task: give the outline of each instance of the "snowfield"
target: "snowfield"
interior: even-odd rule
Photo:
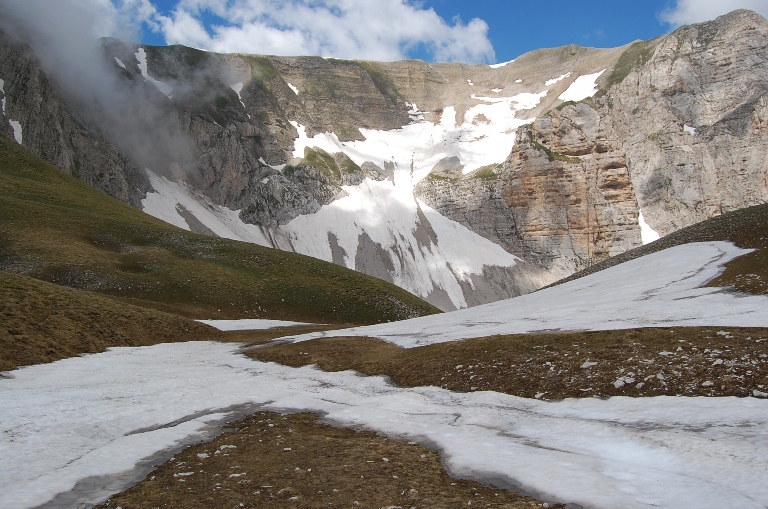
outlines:
[[[326,373],[312,367],[294,368],[251,360],[239,354],[235,345],[202,342],[112,349],[107,352],[14,371],[15,378],[0,381],[0,493],[0,509],[32,508],[74,488],[80,480],[89,479],[78,487],[69,507],[107,497],[98,485],[113,481],[112,491],[147,473],[130,472],[142,459],[206,432],[210,422],[220,420],[229,408],[250,403],[264,410],[298,409],[325,413],[325,417],[343,426],[360,426],[393,436],[432,445],[443,453],[448,470],[454,475],[520,487],[547,500],[607,508],[683,507],[712,508],[730,507],[757,508],[768,505],[768,421],[768,401],[751,398],[616,398],[540,402],[492,392],[456,393],[433,387],[399,389],[380,377],[364,377],[351,372]]]
[[[705,284],[722,272],[725,263],[748,252],[727,242],[706,242],[682,245],[651,254],[567,283],[518,297],[458,311],[445,315],[435,315],[392,323],[296,336],[280,341],[301,341],[319,337],[342,335],[376,337],[407,348],[461,339],[495,335],[546,331],[609,330],[646,327],[703,326],[768,327],[768,296],[736,293],[722,288],[703,288]]]
[[[396,388],[381,377],[364,377],[352,372],[324,372],[312,367],[294,368],[252,360],[240,354],[237,345],[203,342],[111,349],[107,352],[17,370],[0,382],[0,508],[33,508],[63,493],[70,506],[100,500],[148,472],[142,460],[211,432],[211,427],[235,408],[314,411],[343,426],[357,426],[437,447],[451,474],[521,489],[546,500],[599,508],[720,507],[764,508],[768,503],[768,400],[752,398],[671,397],[580,399],[546,402],[490,392],[457,393],[433,387]],[[406,346],[494,334],[550,329],[599,329],[650,326],[709,325],[768,326],[768,298],[700,287],[721,271],[724,263],[746,252],[722,241],[684,245],[665,250],[572,282],[518,298],[436,316],[338,332],[376,336]]]

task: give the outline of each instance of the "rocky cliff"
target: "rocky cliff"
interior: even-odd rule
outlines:
[[[670,231],[728,210],[767,201],[766,117],[768,21],[750,11],[737,11],[711,22],[682,28],[668,35],[610,50],[572,46],[534,51],[502,65],[431,64],[415,60],[387,63],[302,57],[213,54],[179,46],[151,47],[105,39],[98,48],[98,70],[74,79],[17,33],[0,35],[0,91],[3,107],[0,129],[59,167],[114,196],[181,227],[308,254],[389,280],[448,310],[529,292],[594,262],[641,244],[643,234]]]

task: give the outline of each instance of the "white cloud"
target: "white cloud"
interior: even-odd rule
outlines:
[[[768,0],[677,0],[674,5],[661,13],[660,17],[662,21],[674,27],[686,24],[696,23],[714,19],[718,16],[722,15],[737,9],[748,9],[756,12],[768,18]]]
[[[152,13],[147,17],[148,26],[162,35],[168,44],[182,44],[212,51],[288,55],[315,55],[388,61],[407,58],[418,48],[434,61],[490,62],[495,58],[493,47],[487,36],[488,26],[483,20],[475,19],[465,23],[458,19],[447,22],[433,10],[412,5],[406,0],[378,0],[374,2],[354,0],[181,0],[168,15]],[[142,3],[148,0],[131,0]]]

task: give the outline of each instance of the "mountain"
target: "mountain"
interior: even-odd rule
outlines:
[[[613,49],[567,47],[538,50],[498,65],[431,64],[415,60],[389,63],[301,57],[214,54],[177,46],[155,48],[105,39],[92,63],[81,54],[52,59],[45,47],[6,27],[0,50],[3,107],[2,130],[62,170],[165,221],[190,230],[305,254],[364,272],[393,283],[445,310],[476,305],[527,293],[653,238],[728,211],[767,201],[766,159],[767,21],[750,11],[736,11],[711,22],[683,27],[670,34]],[[85,69],[73,78],[71,68]]]
[[[0,369],[14,368],[21,364],[49,361],[85,352],[97,352],[108,346],[140,346],[159,342],[221,337],[216,331],[189,318],[266,318],[329,324],[375,323],[439,312],[436,308],[395,286],[375,278],[305,256],[188,232],[153,218],[61,172],[12,140],[0,135],[0,289],[3,326],[0,330]]]

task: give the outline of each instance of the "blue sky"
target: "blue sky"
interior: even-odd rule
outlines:
[[[739,7],[749,8],[768,16],[768,0],[538,0],[265,0],[112,0],[119,10],[131,10],[140,22],[139,37],[142,43],[160,45],[177,43],[213,51],[295,55],[304,54],[377,60],[419,58],[429,61],[458,60],[473,63],[507,61],[533,49],[571,44],[600,47],[616,47],[638,39],[649,39],[672,30],[682,24],[704,21]]]

